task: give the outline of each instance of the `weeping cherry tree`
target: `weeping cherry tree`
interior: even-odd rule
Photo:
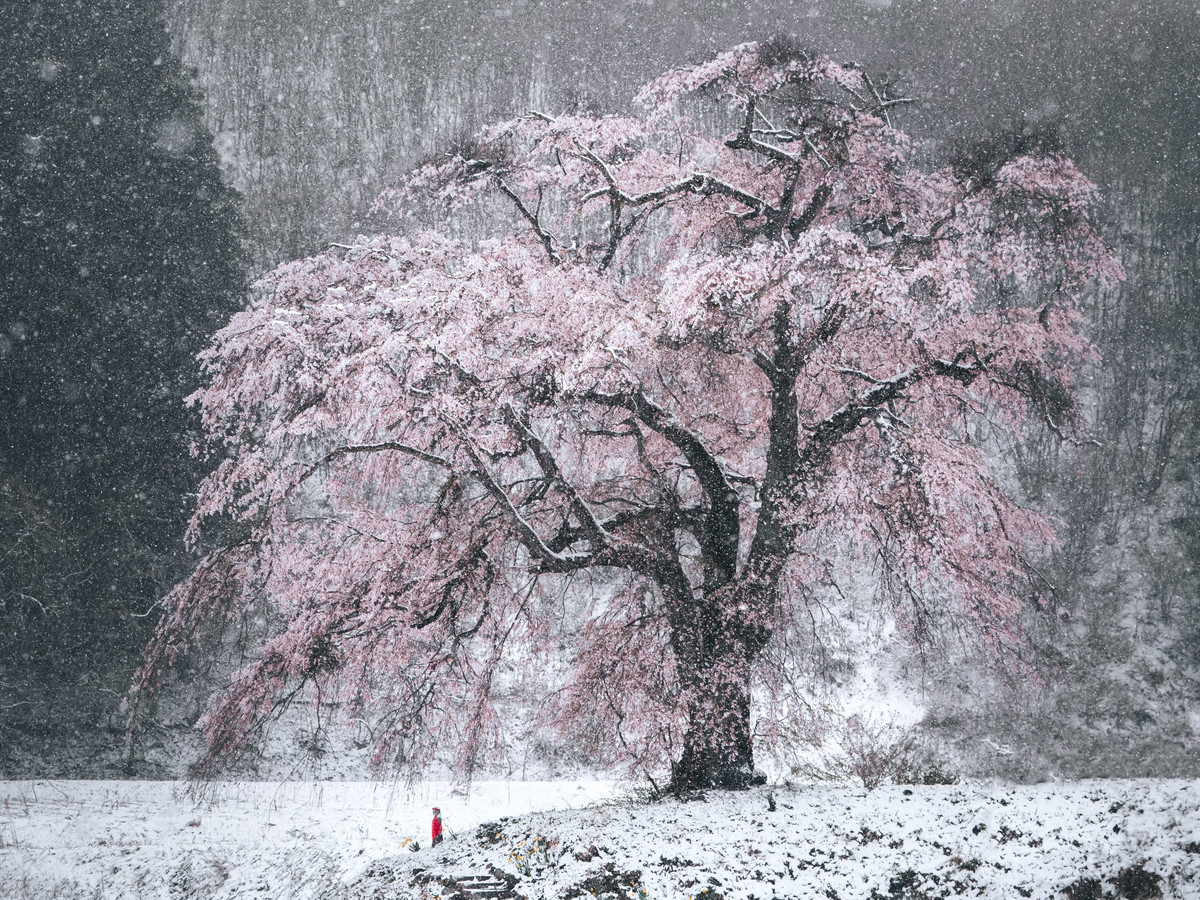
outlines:
[[[174,590],[139,679],[146,692],[207,621],[269,603],[282,623],[205,716],[210,766],[250,744],[283,701],[309,690],[338,695],[349,715],[375,715],[378,761],[407,768],[441,758],[467,777],[507,740],[496,694],[523,696],[541,723],[676,789],[744,786],[753,778],[754,685],[778,692],[780,654],[763,651],[848,564],[869,573],[904,634],[920,639],[949,624],[998,660],[1020,646],[1019,614],[1037,581],[1029,560],[1054,542],[1049,518],[1022,506],[1000,486],[974,424],[1012,432],[1037,419],[1067,438],[1079,427],[1071,379],[1090,349],[1078,330],[1080,298],[1120,274],[1091,221],[1097,191],[1048,140],[999,143],[935,170],[919,166],[893,117],[906,101],[861,71],[775,43],[742,45],[702,65],[670,71],[642,89],[639,116],[523,115],[422,166],[380,202],[439,204],[449,215],[490,195],[511,211],[507,229],[474,247],[434,232],[363,239],[274,270],[260,302],[234,317],[203,355],[208,385],[195,395],[208,439],[225,457],[202,487],[191,536],[209,519],[236,520],[239,536],[203,558],[192,577]]]

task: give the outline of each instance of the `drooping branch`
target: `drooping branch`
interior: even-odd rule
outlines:
[[[799,371],[794,359],[784,357],[782,366],[777,327],[776,367],[779,373],[774,382],[766,474],[763,484],[763,501],[747,568],[754,572],[790,550],[790,543],[800,525],[794,521],[786,525],[779,509],[783,499],[802,497],[802,485],[825,465],[838,445],[859,426],[912,385],[930,376],[950,378],[967,387],[986,369],[986,362],[966,349],[952,361],[934,358],[921,347],[925,361],[883,381],[853,369],[849,372],[870,382],[871,387],[845,404],[816,425],[808,427],[809,437],[802,447],[799,442],[799,424],[795,414],[795,373]],[[816,344],[832,338],[844,317],[844,310],[830,312],[800,344],[807,349],[799,355],[805,358]],[[973,364],[963,365],[964,359],[974,359]]]
[[[438,603],[432,610],[417,616],[413,619],[412,627],[418,630],[426,628],[433,624],[449,609],[453,619],[457,621],[458,605],[455,599],[455,591],[465,591],[471,583],[472,577],[478,568],[482,568],[485,575],[495,578],[496,570],[486,550],[486,538],[476,537],[475,541],[461,557],[457,563],[457,570],[446,580],[438,594]],[[485,599],[484,609],[475,625],[468,629],[469,634],[477,631],[481,626],[487,610],[487,592],[482,592]]]
[[[392,451],[401,452],[435,465],[445,468],[451,468],[451,463],[442,457],[400,442],[389,441],[372,444],[349,445],[336,448],[328,453],[320,460],[309,467],[298,480],[297,484],[304,482],[328,463],[346,455]]]
[[[896,248],[897,252],[912,246],[928,247],[946,238],[941,231],[948,225],[959,217],[966,202],[981,195],[992,186],[995,172],[990,172],[981,177],[967,177],[960,197],[938,218],[931,223],[927,231],[921,235],[903,231],[896,236]],[[952,229],[946,234],[953,234]]]

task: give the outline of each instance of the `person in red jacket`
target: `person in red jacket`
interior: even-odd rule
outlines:
[[[440,815],[440,808],[434,806],[432,809],[433,814],[432,827],[432,838],[431,843],[435,846],[439,844],[443,841],[443,827]]]

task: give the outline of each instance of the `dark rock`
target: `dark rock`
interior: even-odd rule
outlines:
[[[1079,879],[1059,892],[1065,894],[1068,900],[1103,900],[1103,892],[1101,883],[1098,879],[1085,877]]]
[[[1115,878],[1109,879],[1109,883],[1116,887],[1118,896],[1124,900],[1155,900],[1162,897],[1162,892],[1159,884],[1163,879],[1156,873],[1145,870],[1141,865],[1135,865],[1121,870]]]

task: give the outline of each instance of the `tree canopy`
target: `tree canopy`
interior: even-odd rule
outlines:
[[[202,487],[192,536],[213,516],[239,520],[239,538],[214,552],[171,595],[140,680],[149,689],[208,617],[272,604],[284,623],[206,716],[210,765],[228,758],[254,738],[279,704],[309,686],[339,692],[351,714],[376,711],[379,761],[410,768],[441,753],[466,775],[505,741],[497,694],[526,695],[541,722],[654,778],[669,770],[673,788],[745,785],[753,773],[752,714],[761,733],[798,714],[779,637],[802,623],[813,593],[858,566],[908,634],[923,639],[950,623],[998,657],[1020,645],[1019,611],[1037,585],[1029,556],[1054,541],[1050,520],[1020,504],[998,484],[976,425],[1015,432],[1032,416],[1065,436],[1079,425],[1071,383],[1089,347],[1078,331],[1077,305],[1093,283],[1121,276],[1091,222],[1097,191],[1047,138],[999,142],[929,171],[892,119],[906,101],[864,72],[777,42],[742,45],[706,63],[666,73],[641,91],[641,116],[524,115],[421,167],[380,202],[455,210],[491,194],[514,210],[509,230],[474,247],[437,233],[365,239],[275,269],[260,303],[235,317],[203,355],[209,384],[195,395],[208,437],[225,458]]]

